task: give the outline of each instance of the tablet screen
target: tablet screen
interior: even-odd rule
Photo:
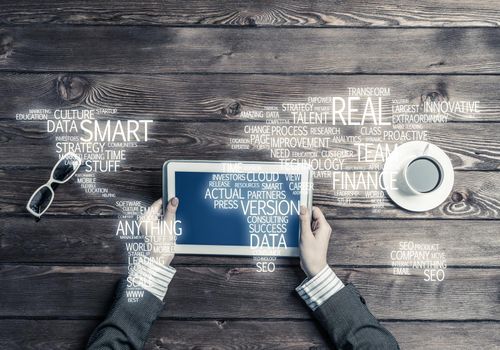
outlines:
[[[175,218],[181,221],[182,233],[177,239],[176,244],[186,245],[237,246],[251,247],[256,256],[263,249],[282,249],[298,247],[299,229],[300,195],[301,174],[253,173],[194,172],[184,171],[175,171],[175,194],[181,201]]]

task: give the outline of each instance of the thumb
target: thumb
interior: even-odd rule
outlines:
[[[172,197],[168,202],[167,208],[166,209],[165,220],[167,224],[171,224],[173,222],[174,218],[179,202],[178,198],[176,197]]]
[[[168,233],[168,237],[170,242],[174,242],[174,231],[175,233],[174,222],[175,215],[179,202],[178,197],[174,197],[169,200],[167,205],[166,210],[164,221],[164,224],[166,228],[166,233]]]
[[[301,206],[300,211],[300,220],[301,234],[301,238],[304,237],[312,236],[311,225],[311,217],[308,210],[305,206]]]

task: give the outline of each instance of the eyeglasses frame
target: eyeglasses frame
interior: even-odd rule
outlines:
[[[82,163],[82,159],[76,154],[72,152],[68,152],[62,157],[57,162],[52,169],[51,173],[50,178],[47,182],[36,189],[31,196],[26,206],[27,211],[34,216],[39,219],[46,212],[50,206],[55,196],[55,193],[51,186],[53,183],[60,184],[66,183],[68,181],[73,177],[80,167]],[[40,213],[36,212],[29,207],[34,197],[43,187],[47,187],[51,192],[51,198],[49,203],[44,210]],[[75,166],[73,171],[64,181],[54,179],[54,173],[57,167],[64,161],[69,157],[73,157],[78,162],[78,166]]]

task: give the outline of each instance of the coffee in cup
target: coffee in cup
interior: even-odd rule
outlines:
[[[442,182],[443,172],[441,165],[434,158],[427,156],[420,156],[410,160],[404,169],[404,177],[405,183],[408,189],[415,194],[426,193],[432,192],[438,188]]]

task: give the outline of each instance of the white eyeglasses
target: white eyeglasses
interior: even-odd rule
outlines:
[[[53,167],[49,181],[37,189],[32,195],[28,202],[26,207],[29,212],[36,217],[39,218],[43,215],[50,206],[55,195],[54,190],[59,184],[63,184],[73,177],[83,162],[80,157],[74,153],[70,152],[63,155]]]

